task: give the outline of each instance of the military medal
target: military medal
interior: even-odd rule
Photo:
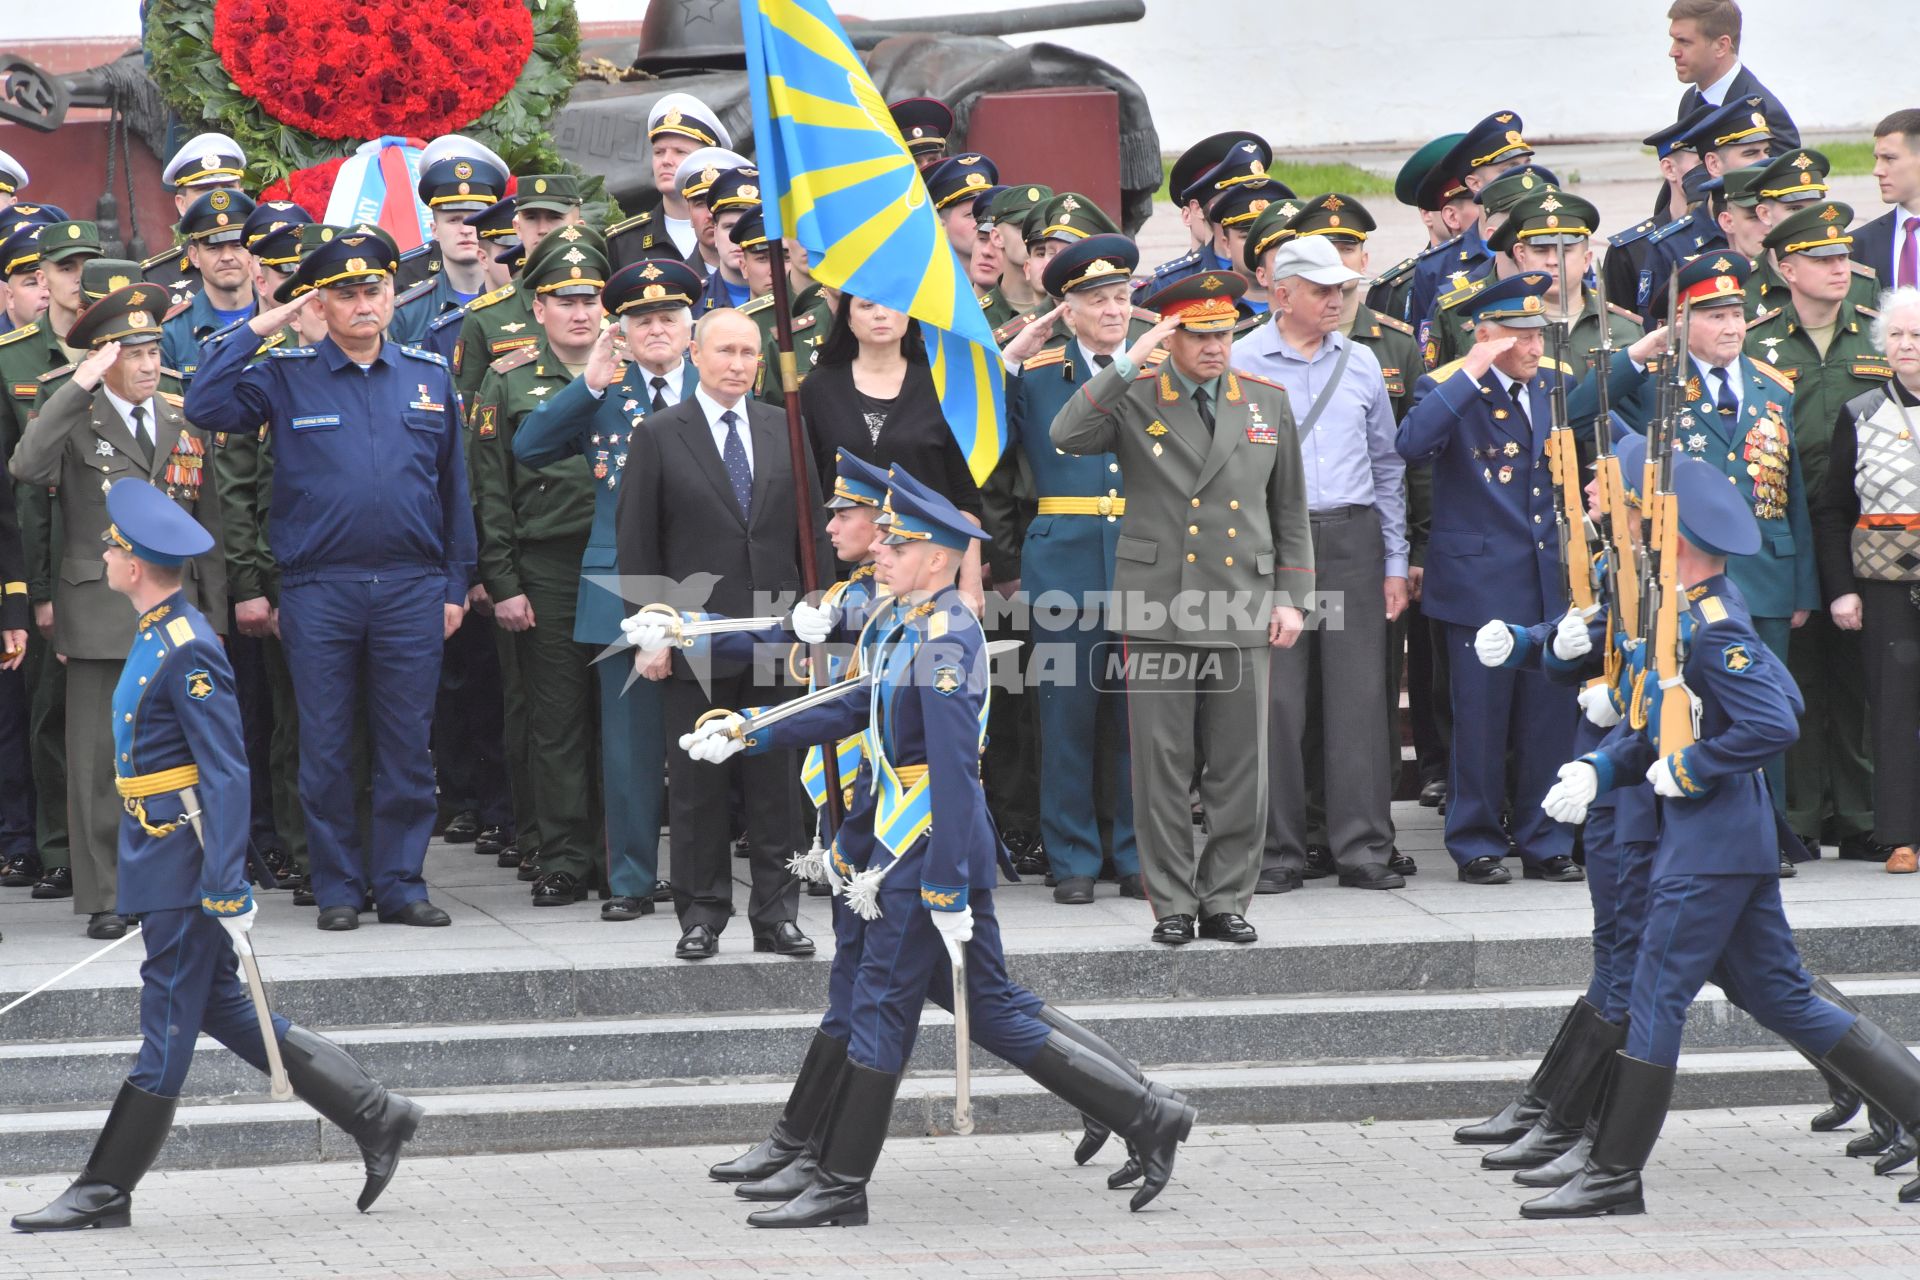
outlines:
[[[1502,451],[1506,457],[1515,457],[1519,455],[1520,448],[1517,443],[1511,442],[1507,442],[1503,447]]]
[[[1499,482],[1506,485],[1512,481],[1514,473],[1513,467],[1509,466],[1504,466],[1500,469],[1499,476]]]
[[[97,456],[106,457],[111,457],[115,456],[115,449],[109,442],[102,440],[97,442],[96,447],[96,452]]]

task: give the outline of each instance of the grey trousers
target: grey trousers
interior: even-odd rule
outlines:
[[[69,839],[74,883],[73,910],[82,915],[115,910],[116,903],[118,834],[124,809],[115,782],[112,698],[124,664],[118,660],[70,659],[66,666],[67,695],[66,750]]]
[[[1340,872],[1387,862],[1393,839],[1390,805],[1392,783],[1379,735],[1387,717],[1383,679],[1389,628],[1384,615],[1384,542],[1377,513],[1372,507],[1349,507],[1311,516],[1319,604],[1307,621],[1308,630],[1292,649],[1271,649],[1269,801],[1262,871],[1301,871],[1308,837],[1307,756],[1319,756],[1324,777],[1328,842]],[[1317,740],[1307,741],[1307,728],[1316,721]],[[1310,716],[1310,697],[1318,699],[1318,716]]]
[[[1268,648],[1201,647],[1129,638],[1124,642],[1128,659],[1127,698],[1135,820],[1143,882],[1155,917],[1247,912],[1258,874],[1267,807]],[[1194,773],[1196,738],[1204,763],[1198,793],[1209,819],[1205,846],[1196,852],[1189,789]]]

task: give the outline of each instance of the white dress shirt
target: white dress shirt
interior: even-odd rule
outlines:
[[[150,398],[137,406],[114,393],[103,381],[100,387],[135,439],[151,451],[157,440],[157,402]],[[144,428],[136,427],[133,417],[133,410],[137,407],[144,408],[146,424]]]
[[[1737,58],[1724,75],[1713,83],[1699,90],[1703,101],[1714,106],[1723,105],[1731,85],[1742,69],[1742,64]]]
[[[698,236],[691,220],[674,218],[662,213],[662,222],[668,235],[683,258],[694,252],[698,242]]]
[[[1693,362],[1700,375],[1704,401],[1718,406],[1721,379],[1713,372],[1714,367],[1694,356]],[[1744,406],[1744,379],[1738,358],[1726,366],[1727,382],[1736,401],[1736,423]]]
[[[730,410],[734,413],[738,432],[745,454],[750,474],[755,463],[747,410],[748,398],[743,396],[738,403],[732,406],[723,405],[712,397],[703,384],[695,389],[695,399],[708,422],[717,452],[724,460],[728,427],[721,420],[722,414]]]

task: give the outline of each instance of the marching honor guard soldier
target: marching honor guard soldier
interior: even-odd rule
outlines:
[[[535,906],[569,905],[585,898],[601,864],[599,811],[589,766],[595,750],[589,652],[574,640],[578,592],[599,486],[583,451],[540,468],[518,464],[511,446],[521,421],[583,373],[603,333],[600,295],[609,274],[602,237],[589,228],[569,225],[552,232],[533,252],[519,282],[530,295],[540,340],[495,359],[473,402],[466,444],[469,480],[478,528],[477,578],[487,589],[504,645],[512,648],[527,706],[526,727],[533,809],[541,840],[532,900]]]
[[[1808,496],[1827,492],[1830,441],[1842,408],[1854,397],[1885,387],[1894,370],[1871,336],[1877,311],[1852,300],[1851,283],[1861,280],[1850,258],[1852,209],[1847,204],[1821,200],[1775,221],[1763,244],[1777,265],[1786,296],[1773,295],[1778,308],[1757,314],[1747,328],[1743,350],[1749,359],[1785,376],[1792,388],[1793,445]],[[1831,837],[1843,858],[1884,862],[1890,851],[1873,841],[1874,758],[1869,744],[1867,664],[1859,632],[1839,629],[1825,609],[1816,608],[1790,636],[1786,661],[1806,704],[1800,736],[1786,760],[1786,807],[1790,826],[1811,849]]]
[[[246,155],[238,143],[223,133],[202,133],[186,141],[163,168],[162,181],[173,189],[176,215],[183,216],[199,197],[217,188],[239,193],[246,175]],[[183,241],[150,257],[139,265],[145,279],[169,289],[168,310],[190,300],[202,287],[202,277]]]
[[[1244,916],[1253,895],[1267,817],[1267,648],[1297,643],[1315,582],[1303,468],[1286,390],[1230,368],[1230,340],[1245,279],[1235,273],[1210,271],[1178,281],[1148,300],[1164,319],[1079,389],[1053,420],[1050,437],[1067,454],[1116,454],[1129,503],[1126,530],[1116,537],[1113,630],[1123,635],[1135,818],[1145,887],[1156,917],[1153,940],[1179,946],[1198,936],[1248,943],[1258,936]],[[1194,854],[1189,788],[1194,774],[1197,729],[1207,764],[1200,791],[1210,824],[1204,851]],[[1169,355],[1156,371],[1146,367],[1154,348],[1164,345]]]
[[[265,1027],[239,975],[237,954],[259,913],[248,884],[246,860],[250,787],[238,703],[222,640],[185,591],[187,570],[214,549],[214,535],[167,494],[139,476],[120,477],[98,505],[109,520],[99,534],[107,586],[131,602],[132,642],[112,694],[112,732],[119,831],[118,910],[140,918],[146,953],[140,997],[141,1047],[82,1174],[47,1207],[11,1219],[22,1233],[131,1225],[132,1192],[161,1153],[202,1030],[261,1072],[271,1070]],[[386,1188],[425,1111],[420,1105],[389,1091],[336,1043],[274,1014],[270,1027],[294,1094],[350,1135],[361,1148],[366,1176],[357,1207],[366,1212]],[[134,286],[164,299],[157,285]]]
[[[656,258],[671,255],[698,266],[701,244],[689,207],[675,180],[680,164],[696,150],[709,147],[730,147],[733,139],[709,106],[689,93],[669,92],[656,99],[649,112],[648,135],[651,170],[659,203],[608,227],[605,233],[613,266],[619,269],[644,257]]]
[[[864,919],[858,964],[849,993],[847,1056],[832,1084],[825,1135],[810,1184],[786,1204],[749,1215],[749,1224],[770,1229],[863,1224],[869,1219],[866,1190],[884,1143],[896,1092],[917,1032],[919,1012],[944,971],[963,962],[973,1038],[1108,1129],[1121,1134],[1137,1149],[1145,1180],[1129,1201],[1137,1212],[1169,1182],[1178,1146],[1190,1133],[1196,1112],[1085,1041],[1034,1015],[1034,997],[1007,977],[992,895],[999,869],[1008,859],[989,818],[978,772],[990,686],[984,633],[954,584],[966,546],[986,536],[969,518],[896,467],[891,475],[876,577],[896,598],[889,625],[870,650],[872,676],[844,699],[756,731],[749,715],[713,716],[681,741],[693,758],[718,763],[743,750],[766,751],[811,742],[833,743],[865,725],[866,783],[872,798],[872,861],[847,877],[848,907]]]
[[[948,157],[948,139],[955,126],[955,118],[951,109],[942,101],[929,97],[913,97],[889,103],[888,110],[918,169],[923,172],[936,166]]]
[[[609,900],[601,908],[602,919],[621,922],[652,913],[661,888],[658,872],[659,833],[664,815],[665,741],[661,684],[634,678],[620,624],[628,606],[613,588],[617,554],[615,512],[633,433],[650,429],[646,417],[692,396],[698,377],[686,355],[692,329],[691,309],[700,294],[700,275],[675,257],[636,261],[610,277],[602,293],[603,306],[618,325],[600,335],[582,373],[521,418],[510,442],[516,460],[527,467],[549,468],[577,453],[592,466],[593,519],[580,565],[572,638],[598,650],[593,664],[598,686],[602,791],[607,831]],[[623,339],[625,362],[619,361],[614,344]]]
[[[141,282],[114,290],[85,308],[65,335],[69,346],[90,352],[68,376],[64,368],[42,376],[65,381],[41,402],[9,464],[14,478],[27,485],[58,485],[61,551],[54,597],[54,648],[65,660],[67,808],[76,912],[88,915],[88,936],[111,939],[123,935],[126,923],[115,912],[115,827],[113,699],[131,629],[127,610],[108,587],[94,547],[110,520],[104,499],[115,481],[129,475],[153,481],[205,528],[217,534],[222,525],[218,489],[208,468],[213,433],[182,415],[177,396],[161,394],[160,314],[167,295],[160,286]],[[224,626],[227,610],[224,561],[217,555],[196,560],[184,570],[185,591]]]
[[[266,430],[276,469],[270,535],[281,576],[280,624],[299,709],[301,796],[307,824],[320,929],[355,929],[370,886],[381,921],[435,927],[451,920],[429,901],[420,871],[435,815],[429,732],[443,644],[461,623],[474,554],[473,524],[461,449],[460,407],[446,366],[435,354],[386,340],[398,253],[378,229],[317,227],[296,275],[274,295],[279,306],[214,339],[188,396],[193,421],[230,433]],[[365,846],[356,829],[351,745],[355,718],[363,709],[370,729],[373,821]],[[254,362],[264,341],[314,300],[316,293],[328,334],[312,345],[279,349]]]
[[[1414,406],[1398,429],[1398,448],[1409,463],[1433,463],[1433,513],[1424,581],[1423,611],[1446,627],[1453,728],[1445,841],[1462,881],[1483,885],[1506,884],[1512,877],[1501,861],[1511,852],[1501,819],[1511,800],[1512,841],[1527,878],[1577,882],[1582,874],[1571,858],[1571,834],[1542,816],[1538,807],[1559,762],[1565,761],[1574,725],[1574,699],[1538,674],[1488,670],[1470,659],[1473,635],[1495,617],[1528,627],[1560,612],[1567,582],[1559,551],[1545,446],[1551,423],[1550,391],[1565,375],[1542,357],[1547,273],[1527,272],[1483,289],[1472,302],[1477,341],[1468,354],[1421,377]],[[1515,759],[1515,786],[1508,788],[1508,755]]]

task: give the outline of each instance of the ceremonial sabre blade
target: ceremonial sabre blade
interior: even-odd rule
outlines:
[[[79,970],[99,959],[140,934],[142,928],[136,924],[123,935],[12,1001],[0,1009],[0,1017],[25,1003]]]
[[[952,972],[955,1055],[955,1097],[953,1115],[953,1128],[955,1133],[962,1136],[970,1135],[974,1130],[970,1093],[970,1017],[963,949],[962,958],[954,962]]]

